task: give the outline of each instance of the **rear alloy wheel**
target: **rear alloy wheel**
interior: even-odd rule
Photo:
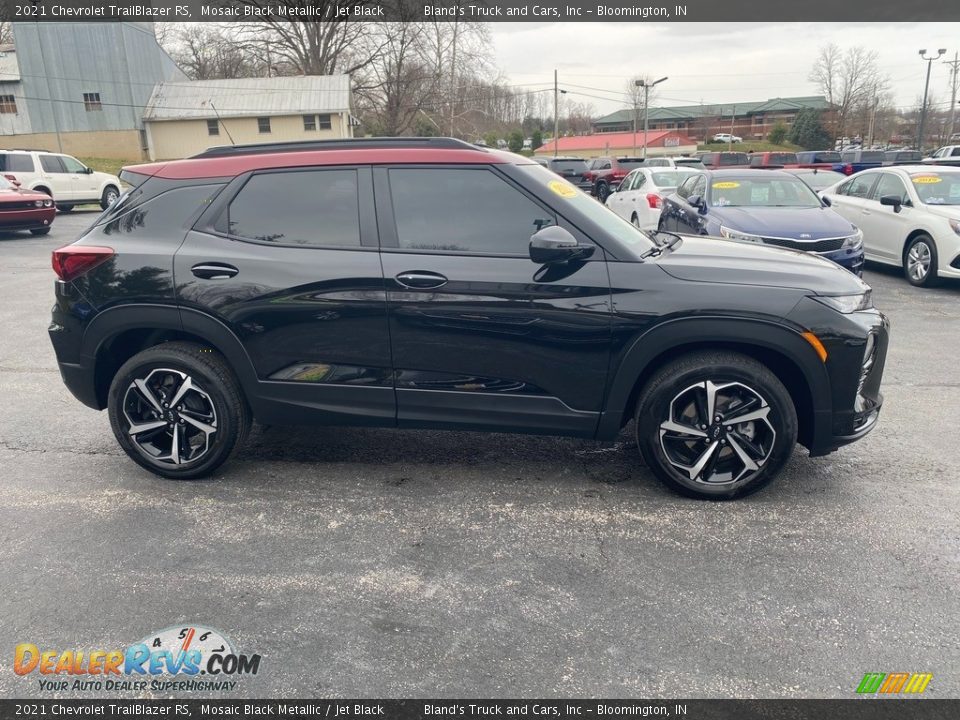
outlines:
[[[610,194],[609,186],[605,183],[602,182],[597,185],[596,195],[598,199],[601,203],[605,203]]]
[[[904,254],[904,271],[906,279],[914,286],[923,287],[933,287],[938,282],[936,245],[930,236],[922,233],[912,240]]]
[[[104,190],[102,195],[100,205],[103,210],[107,209],[118,199],[120,194],[118,189],[111,185]]]
[[[191,343],[171,342],[150,348],[131,358],[118,372],[111,385],[108,403],[111,426],[121,446],[133,460],[154,473],[172,479],[190,479],[208,475],[227,460],[249,431],[251,420],[239,386],[221,356]]]
[[[73,211],[75,205],[66,205],[58,204],[56,207],[59,212],[66,213]]]
[[[688,496],[715,499],[730,499],[752,493],[772,481],[791,454],[797,435],[796,412],[788,391],[766,367],[750,357],[731,352],[705,352],[687,355],[669,364],[656,373],[641,393],[637,406],[636,423],[638,445],[648,465],[668,487]]]

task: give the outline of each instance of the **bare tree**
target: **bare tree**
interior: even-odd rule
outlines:
[[[835,136],[844,136],[849,130],[848,125],[855,114],[875,105],[875,98],[888,90],[889,80],[879,69],[877,62],[877,53],[859,46],[850,47],[844,52],[835,44],[831,43],[822,47],[809,76],[810,80],[815,83],[831,105],[830,120],[830,129]]]
[[[183,24],[164,38],[172,59],[193,79],[198,80],[230,78],[257,77],[264,73],[264,68],[254,49],[236,37],[231,26],[208,23]]]
[[[654,104],[659,89],[651,84],[655,79],[650,75],[637,75],[630,79],[625,86],[627,101],[630,107],[633,127],[642,132],[643,126],[643,120],[648,111],[645,103]],[[649,93],[643,85],[638,85],[639,81],[649,86]]]

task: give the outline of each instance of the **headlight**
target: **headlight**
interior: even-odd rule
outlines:
[[[846,314],[872,308],[872,291],[868,289],[864,293],[851,295],[821,296],[812,296],[813,299],[841,313]]]
[[[34,203],[35,207],[43,207],[45,201],[43,200],[35,200]]]
[[[858,248],[862,245],[863,239],[863,234],[861,230],[857,228],[854,235],[845,238],[842,248],[844,249],[849,248]]]
[[[960,235],[960,221],[951,219],[947,220],[954,232]]]
[[[44,207],[49,207],[53,206],[53,201],[49,199],[42,201]]]
[[[750,242],[761,243],[763,239],[759,236],[734,230],[721,225],[720,229],[720,233],[722,237],[730,239]]]

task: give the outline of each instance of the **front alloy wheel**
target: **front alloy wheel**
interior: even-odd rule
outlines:
[[[776,432],[769,420],[770,406],[757,391],[741,383],[716,383],[706,380],[682,390],[670,403],[667,417],[660,425],[659,435],[661,448],[666,458],[677,470],[686,474],[692,482],[708,484],[728,484],[735,483],[760,470],[769,459],[776,439]]]
[[[912,241],[904,255],[904,270],[906,278],[912,285],[920,287],[931,287],[937,283],[937,256],[936,247],[932,239],[926,235],[919,235]]]
[[[656,371],[640,393],[636,409],[636,437],[638,446],[648,466],[663,483],[675,491],[697,498],[730,499],[754,492],[774,479],[791,454],[798,432],[796,410],[789,392],[768,368],[749,356],[727,351],[706,351],[684,355],[669,362]]]

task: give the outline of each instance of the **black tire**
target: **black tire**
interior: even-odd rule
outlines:
[[[797,415],[789,392],[769,369],[749,356],[727,351],[707,351],[688,354],[670,362],[655,373],[640,393],[636,409],[636,441],[645,461],[660,481],[679,494],[702,499],[727,500],[745,496],[762,488],[775,478],[792,453],[797,437]],[[737,407],[744,407],[739,413],[765,412],[764,418],[726,426],[721,420],[737,416]],[[715,415],[706,426],[702,421],[710,388],[708,381],[714,385]],[[666,421],[692,428],[698,436],[661,428]],[[750,469],[734,449],[746,453],[757,469]],[[699,464],[703,469],[693,478],[692,473]],[[738,400],[749,399],[747,404],[737,405]],[[688,468],[682,472],[677,465]],[[682,409],[691,414],[678,413]]]
[[[100,204],[102,210],[106,210],[119,198],[120,192],[116,186],[108,185],[104,190],[101,197]]]
[[[57,204],[57,210],[61,212],[66,213],[73,211],[75,206],[73,205],[63,205]]]
[[[252,424],[251,414],[239,384],[224,358],[217,352],[193,343],[176,341],[148,348],[128,360],[118,371],[112,381],[108,398],[108,411],[112,429],[120,445],[131,459],[154,474],[171,479],[193,479],[208,476],[224,463],[244,441]],[[177,374],[185,375],[198,390],[187,390],[176,407],[167,407],[163,402],[175,399],[179,387],[176,383],[161,387],[167,379],[178,380]],[[133,440],[130,431],[132,421],[128,412],[134,413],[137,423],[159,423],[164,426],[139,434],[139,442]],[[184,417],[202,420],[214,432],[198,431],[194,424],[184,422]],[[156,405],[151,405],[146,395],[134,385],[137,380],[145,382]],[[177,444],[179,464],[172,463],[174,437],[181,438]],[[203,451],[198,453],[199,437],[198,432],[204,433]],[[168,447],[167,457],[163,460],[163,449]]]
[[[913,286],[929,288],[939,284],[938,269],[938,255],[936,245],[933,239],[928,234],[919,234],[910,241],[905,249],[902,262],[905,277]],[[926,270],[921,270],[926,261]]]
[[[49,234],[51,230],[51,227],[46,227],[44,228],[40,228],[30,229],[30,233],[35,236],[41,236]]]
[[[596,196],[601,203],[605,203],[610,194],[610,192],[608,184],[604,182],[601,182],[597,184]]]

